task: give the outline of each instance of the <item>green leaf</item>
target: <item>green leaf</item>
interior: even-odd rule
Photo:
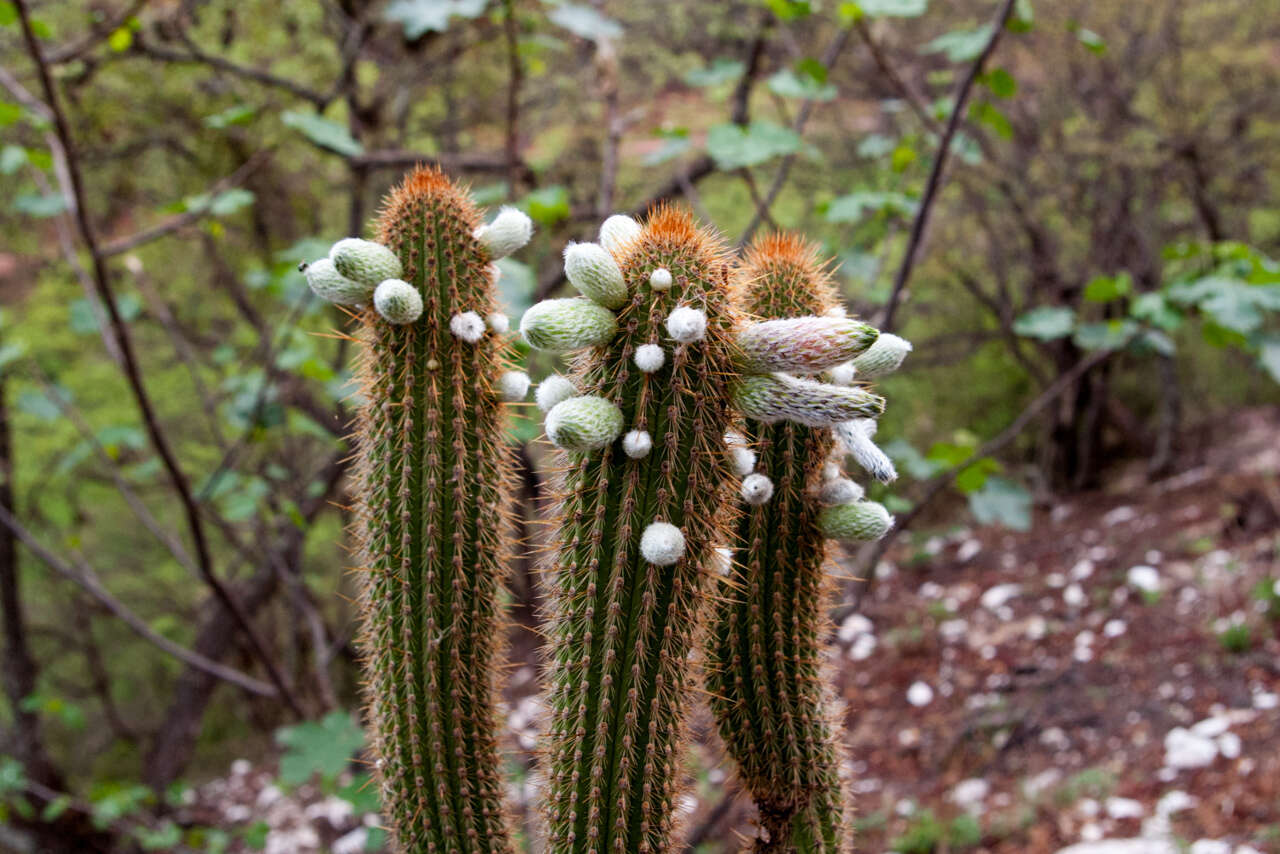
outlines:
[[[1044,340],[1053,340],[1069,336],[1075,327],[1076,319],[1074,311],[1070,307],[1060,306],[1041,306],[1025,313],[1015,320],[1012,327],[1015,333],[1022,336]]]
[[[62,416],[61,411],[55,402],[43,393],[35,390],[25,390],[18,395],[16,403],[19,410],[40,420],[50,422],[59,420]]]
[[[765,0],[765,3],[781,21],[791,21],[809,16],[812,11],[810,2],[806,0]]]
[[[1280,285],[1254,285],[1236,278],[1224,276],[1211,276],[1201,279],[1173,285],[1166,289],[1167,296],[1175,302],[1197,307],[1216,323],[1228,330],[1244,335],[1254,332],[1262,326],[1265,313],[1280,310]]]
[[[726,171],[758,165],[780,156],[795,153],[801,149],[801,139],[794,131],[772,122],[762,120],[753,122],[745,127],[730,123],[720,124],[711,128],[707,137],[707,148],[719,169]]]
[[[9,0],[0,0],[0,26],[8,27],[18,23],[19,17],[15,5]]]
[[[941,466],[923,455],[905,439],[896,438],[883,445],[883,450],[913,478],[920,480],[930,477],[938,472]]]
[[[914,215],[918,205],[917,201],[900,193],[881,191],[859,191],[835,198],[828,206],[825,215],[827,221],[833,223],[847,223],[858,222],[869,212],[908,216]]]
[[[970,494],[968,499],[970,510],[981,524],[997,524],[1019,531],[1029,530],[1031,525],[1031,497],[1027,490],[1015,482],[1001,477],[990,477],[980,490]]]
[[[1016,0],[1014,11],[1006,26],[1007,30],[1014,33],[1024,33],[1030,31],[1034,25],[1034,12],[1031,0]]]
[[[256,113],[256,107],[248,105],[236,105],[206,117],[202,122],[206,126],[215,129],[224,129],[231,126],[246,124]]]
[[[165,820],[155,829],[140,827],[134,831],[135,837],[143,849],[149,851],[172,851],[182,840],[182,830],[177,824],[169,820]]]
[[[353,138],[347,128],[340,124],[317,114],[294,111],[287,111],[280,116],[284,124],[300,132],[317,146],[350,157],[358,156],[364,153],[364,147]]]
[[[4,101],[0,101],[0,127],[6,127],[18,121],[23,116],[23,109],[20,105]]]
[[[127,51],[131,46],[133,42],[133,31],[127,26],[121,26],[112,32],[108,39],[108,45],[113,52],[120,53]]]
[[[1276,382],[1280,384],[1280,336],[1265,339],[1260,348],[1259,364]]]
[[[57,820],[73,802],[72,796],[64,794],[54,798],[47,803],[41,813],[41,820],[45,822],[52,822]]]
[[[1100,35],[1093,31],[1086,28],[1081,28],[1077,30],[1077,39],[1088,49],[1098,55],[1102,55],[1106,53],[1107,49],[1107,45]]]
[[[1141,331],[1133,341],[1131,348],[1139,352],[1151,351],[1167,357],[1173,357],[1176,353],[1176,344],[1170,337],[1160,330],[1149,329]]]
[[[978,58],[992,37],[992,25],[985,25],[973,30],[958,30],[947,33],[932,40],[922,49],[927,53],[944,53],[951,62],[968,62]]]
[[[15,211],[37,218],[47,218],[58,215],[67,209],[65,198],[60,194],[41,195],[37,194],[20,194],[13,200],[13,207]]]
[[[568,190],[563,185],[551,185],[531,192],[518,202],[518,206],[523,210],[537,223],[549,226],[569,217],[570,213]]]
[[[402,24],[405,39],[414,41],[428,32],[445,32],[453,16],[472,20],[484,13],[489,0],[395,0],[387,8],[383,16],[385,20]]]
[[[530,307],[537,285],[537,278],[533,269],[529,265],[506,256],[496,262],[499,269],[498,289],[502,302],[516,320]]]
[[[684,81],[689,85],[699,87],[709,87],[737,80],[745,71],[745,65],[742,61],[723,58],[715,58],[711,64],[703,68],[691,70],[684,75]]]
[[[1002,68],[996,68],[982,76],[982,81],[996,97],[1008,99],[1016,94],[1018,87],[1017,81],[1010,72]]]
[[[19,760],[9,756],[0,755],[0,795],[4,795],[25,790],[27,782],[24,766]]]
[[[10,144],[5,146],[0,152],[0,174],[11,175],[28,162],[28,157],[26,149],[17,145]]]
[[[659,131],[658,137],[664,140],[661,147],[651,152],[645,156],[643,161],[645,165],[659,165],[683,154],[692,146],[688,128]]]
[[[898,145],[897,141],[888,135],[873,133],[864,137],[859,143],[856,149],[858,156],[866,158],[875,158],[884,156],[895,150]]]
[[[857,2],[843,4],[841,8],[841,15],[850,20],[857,20],[857,16],[865,15],[872,17],[918,17],[926,13],[928,8],[928,0],[857,0]],[[846,7],[855,7],[847,10]]]
[[[984,487],[990,475],[1000,472],[1003,468],[999,462],[989,457],[981,457],[957,473],[954,482],[957,488],[966,495],[976,492]]]
[[[1014,130],[1012,124],[1005,114],[988,101],[980,100],[975,102],[970,106],[969,114],[972,119],[990,127],[1002,138],[1007,140],[1013,138]]]
[[[1131,275],[1127,272],[1122,272],[1114,276],[1097,276],[1086,285],[1083,296],[1085,300],[1098,303],[1104,303],[1113,301],[1129,295],[1133,289],[1133,281]]]
[[[1116,350],[1125,347],[1139,331],[1139,327],[1134,321],[1127,319],[1116,319],[1102,322],[1081,324],[1074,332],[1073,341],[1080,348],[1086,350]]]
[[[1184,320],[1183,314],[1167,300],[1164,294],[1157,292],[1148,292],[1135,297],[1130,306],[1130,315],[1136,319],[1168,332],[1173,332],[1180,328]]]
[[[551,11],[548,17],[555,24],[586,40],[596,42],[606,39],[616,39],[623,35],[623,27],[615,21],[603,15],[593,7],[582,5],[566,4],[558,6]]]
[[[253,204],[255,197],[254,192],[241,188],[234,188],[223,191],[213,198],[206,194],[184,198],[185,210],[193,212],[206,212],[214,216],[227,216]]]
[[[319,721],[310,721],[277,730],[276,741],[286,749],[280,763],[280,780],[288,785],[295,786],[308,782],[316,773],[327,782],[336,779],[348,766],[354,753],[364,745],[364,734],[349,713],[335,710]]]
[[[769,78],[768,86],[771,91],[780,96],[798,98],[817,101],[830,101],[836,97],[837,91],[835,85],[805,73],[798,73],[790,69],[782,69]]]

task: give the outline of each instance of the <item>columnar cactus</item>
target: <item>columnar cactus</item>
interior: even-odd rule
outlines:
[[[613,216],[603,226],[599,244],[574,244],[566,250],[566,274],[584,297],[549,301],[526,311],[520,329],[531,346],[559,352],[590,348],[577,359],[571,381],[554,375],[536,392],[548,437],[568,454],[553,584],[549,701],[552,717],[548,752],[548,852],[618,854],[673,851],[671,838],[690,653],[704,602],[731,530],[730,493],[741,456],[726,452],[721,439],[735,419],[735,399],[752,399],[764,418],[797,418],[829,424],[878,415],[883,402],[865,391],[816,384],[807,406],[752,392],[755,384],[787,381],[764,373],[800,364],[813,374],[864,352],[876,333],[857,321],[756,330],[744,326],[729,301],[729,268],[722,242],[675,208],[658,208],[643,226],[625,217]],[[751,495],[767,501],[773,485],[756,482]]]
[[[386,815],[402,852],[510,852],[501,799],[494,691],[495,645],[501,634],[497,596],[507,548],[504,530],[512,457],[503,444],[503,401],[524,396],[528,378],[509,369],[505,317],[497,313],[494,260],[528,240],[531,224],[519,211],[504,210],[491,226],[483,226],[468,195],[435,170],[418,169],[390,194],[379,220],[377,242],[349,238],[335,245],[329,257],[305,269],[313,290],[326,299],[359,307],[361,354],[358,369],[365,399],[355,436],[358,447],[357,529],[362,555],[363,648],[371,726]]]
[[[871,440],[864,429],[852,427],[877,416],[880,400],[861,387],[832,387],[814,380],[777,374],[753,379],[739,388],[739,402],[746,417],[745,434],[728,437],[740,463],[744,508],[731,541],[735,559],[720,585],[708,638],[707,684],[711,707],[727,749],[760,812],[760,851],[813,854],[848,850],[847,806],[838,773],[842,753],[833,706],[821,679],[821,642],[826,624],[825,539],[873,540],[884,534],[892,521],[880,505],[861,500],[863,490],[834,471],[830,461],[838,443],[832,427]],[[742,311],[767,319],[753,328],[757,331],[788,327],[806,332],[810,342],[792,352],[820,353],[833,374],[854,374],[842,363],[863,358],[877,345],[876,331],[839,317],[836,294],[814,248],[790,236],[774,235],[757,240],[739,271],[735,302]],[[814,361],[794,360],[755,345],[752,358],[769,360],[768,368],[813,370]],[[760,501],[756,478],[772,484],[770,500]],[[865,412],[848,417],[849,408],[860,402]],[[826,315],[797,321],[797,315]]]

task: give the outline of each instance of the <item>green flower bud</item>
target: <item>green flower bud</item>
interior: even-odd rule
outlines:
[[[527,342],[536,349],[558,352],[566,352],[607,343],[617,332],[617,322],[613,313],[585,298],[543,300],[527,310],[521,320],[521,332]]]
[[[884,399],[861,388],[835,386],[780,374],[748,376],[740,381],[735,390],[735,403],[746,417],[768,423],[784,420],[815,427],[829,426],[856,418],[875,418],[884,412]]]
[[[399,279],[387,279],[378,285],[373,296],[374,307],[378,314],[391,323],[401,325],[415,321],[422,315],[424,306],[421,295],[417,289],[410,284]]]
[[[745,369],[752,372],[786,371],[804,373],[813,373],[842,364],[870,348],[880,335],[875,328],[855,320],[825,317],[802,317],[766,321],[749,326],[738,336]]]
[[[611,254],[598,244],[588,243],[570,243],[564,251],[566,276],[578,291],[593,302],[610,309],[620,308],[627,301],[627,291],[621,270]]]
[[[343,305],[355,305],[368,302],[373,289],[344,277],[339,273],[330,259],[324,258],[308,265],[303,272],[311,290],[320,298],[331,303]]]
[[[826,537],[854,542],[872,542],[884,536],[892,526],[894,519],[883,506],[875,502],[860,501],[852,503],[832,506],[824,508],[819,515],[818,522],[820,528]]]
[[[567,399],[558,404],[547,414],[544,425],[548,437],[556,446],[569,451],[588,451],[602,448],[610,444],[621,434],[624,424],[623,415],[619,407],[604,398],[596,396],[585,396]]]
[[[370,291],[384,280],[400,278],[403,272],[401,263],[396,254],[387,247],[374,242],[357,238],[346,238],[335,243],[331,249],[329,256],[338,272],[344,276],[366,286]]]

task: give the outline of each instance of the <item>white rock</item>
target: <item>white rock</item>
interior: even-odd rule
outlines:
[[[1133,799],[1114,797],[1109,797],[1105,803],[1106,814],[1111,818],[1117,820],[1140,818],[1145,815],[1145,809],[1142,803]]]
[[[1165,763],[1168,767],[1176,769],[1188,769],[1205,767],[1211,764],[1218,757],[1218,747],[1212,739],[1198,735],[1178,726],[1167,733],[1164,740],[1165,754]]]
[[[1122,506],[1114,509],[1105,514],[1102,518],[1103,525],[1110,527],[1133,520],[1137,514],[1133,507],[1126,506]]]
[[[978,555],[982,549],[981,542],[975,539],[970,539],[961,544],[957,551],[956,556],[959,561],[966,562]]]
[[[855,613],[846,618],[841,624],[838,630],[838,637],[842,642],[849,643],[856,639],[858,635],[872,633],[874,629],[873,623],[864,615]]]
[[[1190,854],[1232,854],[1232,849],[1230,844],[1224,841],[1207,839],[1201,839],[1192,843],[1189,850]]]
[[[871,656],[878,644],[876,637],[871,634],[862,634],[857,637],[851,646],[849,652],[849,659],[856,661],[860,661],[865,660]]]
[[[1139,565],[1130,568],[1125,575],[1129,585],[1144,592],[1158,592],[1160,588],[1160,574],[1156,568],[1146,565]]]
[[[1093,574],[1095,567],[1093,561],[1086,559],[1082,559],[1075,564],[1070,571],[1070,576],[1072,580],[1080,581],[1088,578]]]
[[[1109,638],[1121,637],[1127,631],[1127,625],[1125,621],[1120,619],[1112,619],[1105,624],[1103,630],[1104,635]]]
[[[1269,710],[1277,708],[1280,704],[1280,694],[1267,692],[1258,692],[1253,694],[1252,700],[1252,704],[1255,709],[1264,710]]]
[[[927,684],[921,681],[917,681],[910,686],[907,692],[907,700],[912,706],[919,707],[923,707],[929,704],[933,699],[934,693],[932,688]]]
[[[1005,583],[993,587],[984,592],[980,600],[983,607],[993,611],[1005,604],[1010,600],[1022,593],[1021,585],[1013,583]]]
[[[1063,593],[1063,598],[1066,605],[1071,608],[1076,609],[1083,607],[1088,603],[1088,598],[1081,586],[1073,583],[1066,587]]]
[[[358,827],[333,842],[331,848],[332,854],[359,854],[364,851],[367,843],[368,831],[365,827]]]
[[[1216,737],[1226,732],[1231,726],[1230,720],[1225,717],[1219,716],[1214,716],[1200,721],[1193,725],[1190,729],[1194,734],[1205,737],[1212,738]]]
[[[951,619],[940,624],[939,629],[939,633],[945,643],[957,643],[964,639],[969,630],[969,625],[967,621],[963,619]]]
[[[1242,752],[1242,742],[1239,736],[1234,733],[1228,732],[1219,736],[1216,741],[1220,753],[1225,759],[1232,760],[1239,758]]]
[[[990,792],[990,785],[986,780],[979,778],[971,778],[960,782],[952,790],[950,796],[952,801],[963,809],[970,810],[981,805]]]
[[[1171,842],[1158,839],[1111,839],[1078,843],[1058,850],[1057,854],[1179,854],[1178,848]]]
[[[245,759],[237,759],[231,763],[230,770],[231,775],[237,777],[246,775],[252,770],[252,766],[249,760]]]
[[[1196,798],[1180,790],[1171,790],[1163,795],[1157,802],[1156,811],[1158,815],[1168,816],[1192,808],[1197,802]]]

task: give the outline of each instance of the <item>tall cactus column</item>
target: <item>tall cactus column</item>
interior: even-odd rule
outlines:
[[[565,252],[567,276],[584,297],[541,302],[525,314],[520,329],[531,346],[561,352],[583,349],[570,379],[551,376],[538,389],[547,436],[569,454],[557,557],[553,570],[554,610],[551,641],[548,850],[568,854],[628,854],[670,851],[691,649],[721,547],[730,535],[733,463],[722,438],[744,404],[768,417],[829,423],[878,414],[883,401],[860,389],[836,387],[771,373],[793,362],[818,371],[864,350],[865,325],[808,318],[797,327],[745,328],[729,304],[727,263],[722,243],[677,209],[659,208],[644,226],[617,215],[601,228],[600,244],[572,244]],[[777,405],[783,386],[788,391],[786,407]]]
[[[746,435],[733,437],[743,479],[743,509],[732,543],[735,560],[721,585],[708,638],[707,680],[711,706],[725,744],[758,808],[764,832],[757,850],[811,854],[846,851],[851,843],[839,771],[842,754],[832,716],[834,706],[821,679],[821,641],[827,623],[824,568],[827,536],[874,539],[888,529],[889,517],[880,506],[859,500],[862,491],[846,478],[822,479],[836,446],[831,419],[812,418],[780,422],[759,404],[746,406]],[[766,330],[775,324],[799,326],[803,321],[768,320],[818,314],[828,319],[808,322],[816,331],[824,322],[840,329],[839,304],[828,276],[817,260],[816,249],[793,237],[775,235],[761,239],[751,249],[739,274],[735,302],[745,312],[767,319],[755,329]],[[775,376],[777,401],[761,388],[761,399],[786,410],[804,403],[792,390],[819,385],[811,380]],[[869,333],[845,350],[844,358],[864,358],[880,341]],[[834,523],[853,516],[866,527],[850,534]],[[832,370],[838,380],[852,371],[846,364]],[[766,502],[757,484],[770,484]]]
[[[362,596],[366,690],[386,815],[402,852],[510,852],[501,799],[494,689],[496,640],[501,634],[497,597],[507,548],[505,541],[511,454],[503,445],[503,401],[524,396],[528,379],[509,369],[506,317],[496,313],[494,260],[527,242],[532,224],[518,211],[504,210],[491,225],[483,226],[468,196],[439,172],[419,168],[391,193],[380,216],[377,243],[352,238],[336,243],[329,258],[312,264],[305,270],[314,291],[330,300],[359,307],[363,348],[358,371],[365,401],[356,431],[359,458],[357,531],[363,549]]]

